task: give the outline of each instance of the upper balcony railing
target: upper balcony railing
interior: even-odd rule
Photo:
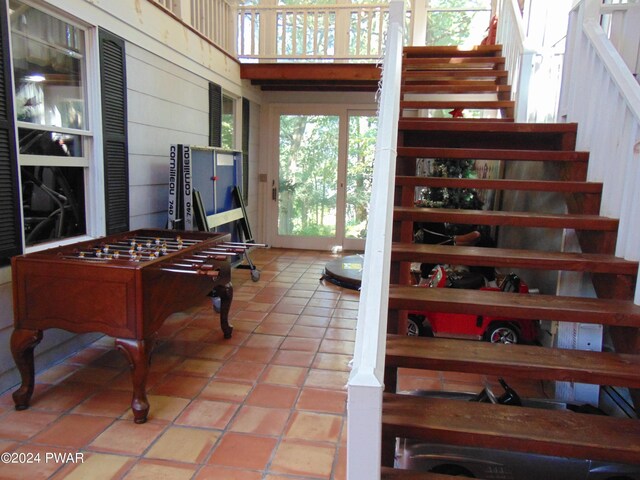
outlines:
[[[243,6],[238,7],[238,44],[237,57],[245,61],[348,61],[376,61],[382,59],[384,39],[388,23],[389,4],[335,4],[331,5]]]
[[[231,0],[149,0],[161,6],[227,53],[245,62],[305,61],[310,62],[378,62],[382,59],[389,19],[389,2],[372,0],[368,3],[358,3],[338,0],[330,4],[277,5],[277,0],[262,0],[256,5],[239,5]],[[484,36],[497,0],[483,0],[484,5],[461,8],[451,8],[431,6],[432,0],[406,0],[404,35],[404,45],[447,44],[465,42],[467,34],[472,36],[472,43],[479,43]],[[463,25],[464,34],[460,39],[442,27],[452,24]]]

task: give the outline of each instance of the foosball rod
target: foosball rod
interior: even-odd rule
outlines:
[[[124,240],[134,241],[143,240],[144,242],[139,243],[145,243],[150,242],[158,244],[164,243],[181,244],[187,244],[192,245],[204,242],[203,240],[197,239],[182,239],[178,240],[177,238],[159,237],[137,236],[123,239]]]
[[[160,251],[164,249],[169,252],[176,252],[181,250],[180,248],[171,246],[153,244],[149,246],[145,244],[139,243],[132,244],[124,240],[111,244],[106,244],[104,245],[110,248],[116,248],[125,250],[128,249],[136,249],[136,250],[140,247],[139,251],[145,250],[149,250]]]
[[[216,270],[207,270],[203,269],[191,270],[184,270],[172,268],[162,267],[160,270],[169,272],[185,274],[206,275],[211,277],[215,277],[219,276],[220,271]]]
[[[247,248],[256,247],[264,248],[268,247],[268,244],[249,243],[243,242],[223,242],[223,245],[239,246]]]
[[[219,255],[230,256],[234,256],[238,254],[227,249],[216,249],[214,250],[201,250],[196,253],[202,254]]]

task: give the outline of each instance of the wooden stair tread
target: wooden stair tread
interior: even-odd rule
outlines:
[[[492,149],[484,148],[461,148],[439,147],[397,147],[397,154],[399,157],[422,158],[477,159],[502,160],[540,161],[587,162],[589,157],[589,152],[573,151],[547,150]]]
[[[467,94],[494,93],[511,92],[511,87],[507,85],[497,85],[493,84],[487,85],[464,85],[452,84],[430,85],[407,85],[401,88],[401,94],[420,94],[443,93],[462,93]]]
[[[504,70],[482,69],[478,68],[458,69],[446,69],[425,70],[410,70],[403,72],[403,82],[420,80],[427,82],[432,79],[444,79],[449,78],[453,79],[468,78],[488,78],[505,79],[508,77],[508,73]]]
[[[381,472],[381,480],[451,480],[454,478],[460,478],[459,476],[417,471],[413,470],[408,470],[396,469],[388,467],[382,467]]]
[[[414,71],[422,69],[442,68],[446,69],[469,68],[479,68],[480,65],[487,65],[493,68],[497,65],[505,66],[505,57],[499,56],[459,56],[457,57],[407,57],[403,59],[402,67],[403,71]]]
[[[391,285],[389,292],[389,310],[423,310],[436,312],[477,314],[527,319],[553,320],[621,326],[640,327],[640,307],[629,301],[619,300],[534,294],[507,293],[498,291],[474,290],[443,288],[424,288],[420,287]]]
[[[536,453],[546,455],[560,456],[640,464],[640,424],[637,420],[613,418],[604,416],[581,414],[571,412],[479,403],[437,398],[429,398],[385,393],[383,397],[382,426],[383,438],[395,437],[427,439],[431,442],[443,443]]]
[[[462,117],[455,118],[443,117],[414,117],[406,116],[404,117],[400,117],[400,121],[407,120],[422,120],[431,122],[446,123],[452,122],[453,123],[474,123],[482,124],[490,121],[493,123],[513,123],[515,118],[492,118],[489,120],[484,118]]]
[[[412,109],[435,108],[453,108],[476,109],[503,108],[512,108],[515,106],[515,102],[510,100],[452,100],[448,101],[444,100],[404,100],[400,102],[400,109]]]
[[[514,122],[506,124],[500,122],[496,122],[495,119],[483,119],[482,123],[475,124],[471,125],[466,122],[455,119],[451,122],[444,124],[435,119],[429,118],[417,118],[413,119],[403,119],[399,121],[399,130],[440,131],[477,131],[485,133],[497,132],[518,133],[577,133],[577,124],[573,123],[528,123]]]
[[[468,178],[434,177],[409,176],[396,176],[396,186],[448,188],[465,188],[478,189],[535,191],[602,194],[602,184],[593,182],[565,181],[534,180],[490,179]]]
[[[530,250],[466,246],[437,245],[410,243],[394,243],[392,246],[391,261],[401,261],[450,264],[455,265],[523,268],[552,270],[579,271],[625,275],[636,275],[638,271],[638,262],[626,260],[612,255],[564,252],[550,252]]]
[[[468,49],[461,49],[456,46],[404,46],[403,53],[405,58],[420,57],[436,57],[440,56],[445,57],[452,57],[463,56],[467,57],[472,56],[477,56],[500,55],[502,51],[502,45],[479,45]]]
[[[518,212],[475,210],[460,210],[441,208],[403,207],[394,207],[394,220],[399,221],[428,222],[442,222],[477,225],[505,225],[525,227],[550,228],[571,228],[581,230],[606,231],[612,232],[617,230],[619,220],[595,215],[547,214],[532,212]]]
[[[640,356],[614,353],[564,349],[525,345],[493,344],[485,342],[442,338],[414,337],[403,335],[387,335],[385,367],[398,367],[495,375],[521,377],[539,380],[572,381],[600,385],[640,387]]]

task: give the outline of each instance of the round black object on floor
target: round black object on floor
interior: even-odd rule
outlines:
[[[362,253],[343,257],[329,262],[325,265],[325,269],[321,280],[327,280],[339,286],[356,290],[360,290],[362,279],[363,257]]]

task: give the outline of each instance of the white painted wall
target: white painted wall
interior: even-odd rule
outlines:
[[[123,38],[126,43],[126,56],[129,133],[130,228],[153,227],[164,227],[166,223],[169,144],[174,143],[204,145],[208,144],[208,81],[216,82],[231,96],[249,98],[252,102],[250,142],[250,182],[248,212],[254,235],[261,241],[257,234],[262,229],[258,212],[258,165],[261,92],[240,80],[240,65],[215,47],[173,19],[147,0],[42,0],[42,4],[72,17],[89,28],[99,26]],[[9,347],[13,323],[12,289],[10,267],[0,268],[0,390],[0,394],[20,382]],[[46,330],[42,343],[36,349],[36,370],[62,359],[98,337],[94,334],[75,335],[59,330]],[[96,163],[102,162],[102,158],[93,158]]]

